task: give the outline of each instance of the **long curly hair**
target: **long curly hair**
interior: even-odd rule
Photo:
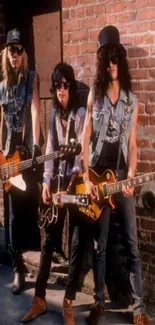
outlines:
[[[67,109],[79,108],[80,103],[77,95],[77,86],[74,73],[72,66],[66,63],[58,63],[55,67],[52,73],[51,79],[52,85],[51,92],[53,95],[53,103],[55,108],[60,108],[60,104],[57,97],[55,83],[57,82],[61,82],[63,76],[70,85],[69,90],[69,100]]]
[[[110,49],[114,48],[114,45],[108,45],[101,48],[97,56],[97,67],[96,74],[94,82],[95,92],[95,98],[99,100],[102,100],[104,96],[107,91],[110,80],[110,78],[109,74],[107,70],[107,54],[109,50]],[[131,89],[131,77],[129,71],[128,64],[126,58],[125,51],[123,47],[118,47],[116,48],[118,59],[118,79],[120,84],[120,88],[124,90],[128,96],[128,93]]]
[[[1,52],[2,58],[2,75],[4,83],[6,88],[10,87],[14,84],[15,80],[15,75],[11,66],[8,56],[8,51],[7,47]],[[28,68],[28,57],[24,49],[23,53],[23,57],[22,64],[20,71],[22,71],[24,75],[25,81],[27,80]],[[20,74],[19,72],[18,81],[19,82],[20,80]]]

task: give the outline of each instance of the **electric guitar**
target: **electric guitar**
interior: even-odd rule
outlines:
[[[114,198],[114,194],[122,191],[122,187],[123,183],[126,186],[132,187],[136,187],[148,182],[154,181],[155,179],[155,172],[149,173],[134,177],[132,179],[128,179],[120,181],[116,181],[115,175],[114,175],[113,171],[109,169],[105,170],[101,176],[100,176],[95,172],[91,169],[89,169],[89,175],[90,181],[92,181],[95,186],[96,194],[97,199],[93,201],[90,201],[88,207],[79,207],[79,211],[81,211],[83,215],[86,219],[87,221],[92,222],[96,221],[99,217],[104,207],[108,206],[109,207],[113,209],[116,207]],[[86,188],[84,183],[83,182],[83,175],[82,172],[76,180],[76,195],[82,193],[86,193]]]
[[[22,171],[26,170],[28,168],[32,167],[32,158],[28,159],[25,159],[28,157],[28,153],[25,149],[25,147],[21,146],[16,149],[13,155],[6,157],[4,156],[2,150],[0,153],[0,177],[2,180],[3,185],[6,192],[8,192],[12,185],[12,184],[15,185],[15,181],[14,178],[17,177],[17,180],[20,175],[21,175]],[[78,155],[81,151],[81,147],[80,143],[76,144],[66,145],[61,145],[58,151],[55,151],[51,153],[46,155],[38,156],[36,159],[37,164],[40,164],[46,161],[53,160],[57,158],[65,158],[65,157]],[[21,181],[20,179],[19,177],[19,181]]]
[[[51,204],[48,207],[43,204],[40,208],[38,224],[39,228],[47,227],[48,225],[54,223],[54,225],[57,221],[59,216],[58,213],[58,208],[54,205],[53,201],[54,203],[55,197],[54,199],[55,194],[52,194]],[[90,199],[89,200],[89,195],[85,194],[79,194],[75,195],[65,194],[60,192],[59,198],[58,202],[61,203],[69,205],[71,204],[76,205],[76,206],[79,210],[80,206],[81,208],[88,207]]]

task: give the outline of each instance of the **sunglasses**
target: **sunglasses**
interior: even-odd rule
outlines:
[[[58,89],[58,90],[62,88],[62,85],[65,90],[69,89],[70,85],[70,83],[66,82],[62,82],[64,81],[60,82],[55,82],[54,84],[56,89]]]
[[[25,49],[21,46],[10,46],[9,45],[8,50],[11,54],[12,55],[16,53],[20,56],[21,56],[24,50]]]
[[[118,63],[119,58],[117,53],[115,49],[113,50],[108,52],[106,58],[106,63],[107,69],[110,65],[110,62],[112,62],[112,64],[117,65],[115,64],[119,64]]]

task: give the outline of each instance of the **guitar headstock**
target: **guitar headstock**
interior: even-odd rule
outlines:
[[[62,155],[65,156],[69,156],[67,155],[75,156],[80,154],[82,148],[80,143],[78,143],[76,144],[60,145],[59,148],[60,153],[64,154]]]
[[[84,207],[88,207],[89,205],[89,200],[90,202],[89,195],[85,194],[79,194],[77,195],[76,196],[76,204],[79,206]]]

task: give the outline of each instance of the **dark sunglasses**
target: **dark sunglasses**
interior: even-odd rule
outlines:
[[[117,65],[115,64],[119,64],[118,63],[119,58],[117,53],[115,49],[113,51],[109,51],[107,54],[106,59],[106,63],[107,69],[110,65],[110,62],[112,62],[112,64]]]
[[[60,82],[55,82],[54,84],[56,89],[58,89],[58,90],[62,88],[62,85],[65,90],[69,89],[70,85],[70,83],[66,82],[62,82],[64,81]]]
[[[12,55],[16,53],[20,56],[21,54],[22,56],[22,54],[24,50],[25,49],[21,46],[10,46],[9,45],[8,50]]]

